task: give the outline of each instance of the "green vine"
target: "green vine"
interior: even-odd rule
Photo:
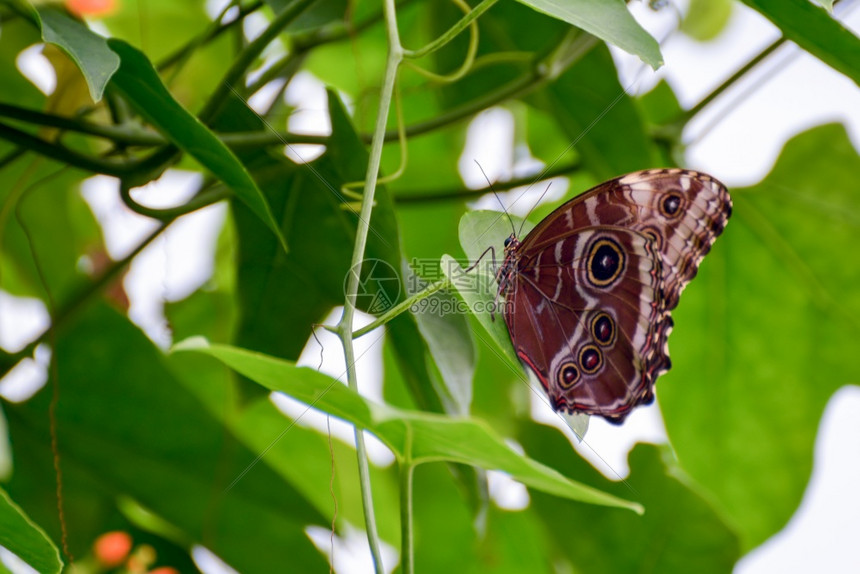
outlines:
[[[359,277],[368,235],[385,135],[385,130],[399,66],[403,58],[397,25],[394,0],[384,0],[384,9],[389,45],[383,83],[381,88],[378,114],[366,174],[364,190],[350,269],[357,270],[349,275],[343,314],[337,326],[337,331],[343,345],[349,387],[359,393],[355,364],[355,354],[352,334]],[[384,571],[371,491],[369,467],[363,433],[359,428],[354,428],[366,530],[376,573]]]

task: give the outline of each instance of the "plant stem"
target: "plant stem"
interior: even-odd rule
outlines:
[[[259,77],[245,88],[244,93],[249,94],[254,94],[271,81],[278,78],[288,83],[300,69],[305,60],[307,52],[293,51],[284,56],[259,75]]]
[[[484,0],[474,8],[437,39],[421,48],[416,50],[404,50],[404,57],[412,59],[417,59],[434,52],[442,47],[451,41],[468,26],[495,4],[499,0]]]
[[[460,187],[428,191],[410,190],[408,194],[400,192],[392,198],[396,204],[420,203],[441,201],[464,200],[476,198],[494,192],[506,191],[514,188],[533,184],[577,171],[581,168],[581,163],[578,159],[569,163],[549,169],[532,175],[494,183],[490,186],[476,189],[464,189]]]
[[[12,105],[0,103],[0,115],[16,120],[57,128],[62,130],[92,135],[109,140],[116,144],[144,147],[162,146],[169,143],[160,133],[149,130],[101,124],[37,111]],[[273,132],[269,130],[215,133],[231,149],[243,149],[288,143],[327,144],[329,137],[325,136],[295,134],[288,132]],[[49,145],[57,146],[56,143],[42,141]],[[7,139],[14,142],[12,134]]]
[[[63,130],[84,133],[97,136],[127,145],[146,146],[160,145],[165,143],[164,138],[158,133],[142,130],[132,130],[115,126],[104,125],[80,119],[70,118],[3,103],[0,103],[0,116],[8,117],[15,120],[53,127]]]
[[[453,284],[451,279],[447,278],[436,282],[430,285],[425,289],[409,298],[394,306],[386,312],[378,317],[371,323],[353,332],[352,337],[356,339],[366,334],[383,325],[410,308],[414,304],[428,297],[437,291],[448,288]]]
[[[459,121],[475,114],[487,108],[511,98],[525,94],[540,87],[540,74],[532,68],[528,73],[497,89],[481,97],[449,110],[431,119],[408,126],[405,131],[407,137],[420,135]],[[393,129],[385,133],[386,141],[398,139],[398,130]],[[372,137],[367,134],[360,134],[361,140],[367,142]]]
[[[598,43],[594,37],[580,32],[576,38],[566,36],[558,48],[565,48],[560,54],[554,54],[549,58],[535,60],[526,73],[503,86],[488,92],[485,96],[477,98],[462,105],[451,109],[431,119],[414,124],[404,129],[407,137],[423,134],[459,121],[507,100],[521,97],[541,88],[556,79]],[[398,131],[394,129],[385,133],[386,142],[398,138]],[[367,134],[360,134],[362,141],[367,142],[371,137]]]
[[[397,26],[394,0],[384,0],[385,19],[389,42],[389,49],[384,78],[381,89],[378,115],[369,157],[361,208],[357,224],[355,244],[350,269],[355,271],[349,275],[343,314],[337,328],[344,350],[349,387],[358,393],[358,384],[354,361],[354,348],[352,334],[357,292],[361,266],[365,251],[384,141],[384,136],[399,66],[403,57]],[[367,535],[376,573],[384,572],[374,512],[367,455],[362,431],[355,426],[355,434],[359,474]]]
[[[233,196],[232,191],[228,188],[217,189],[201,192],[196,195],[185,204],[170,208],[151,208],[140,204],[133,199],[130,194],[131,187],[124,181],[120,182],[120,196],[124,204],[135,213],[165,222],[171,221],[181,216],[203,208]]]
[[[186,60],[189,55],[199,47],[208,43],[242,22],[244,18],[264,6],[263,0],[258,0],[244,7],[240,5],[238,7],[239,12],[236,18],[226,23],[222,23],[223,15],[232,6],[228,5],[225,9],[211,25],[199,35],[191,40],[163,59],[155,66],[158,71],[162,72],[181,61]]]
[[[415,467],[409,456],[400,465],[400,499],[401,521],[401,545],[402,567],[403,574],[414,574],[414,542],[413,519],[413,475]],[[407,441],[406,445],[407,451],[411,448],[411,427],[407,425]]]
[[[282,131],[273,131],[266,129],[256,131],[221,133],[216,134],[227,146],[234,150],[251,149],[272,145],[297,144],[301,143],[312,144],[327,144],[330,136],[298,134]]]
[[[131,172],[137,166],[132,162],[118,162],[87,156],[58,144],[52,143],[38,137],[4,124],[0,123],[0,139],[4,139],[22,147],[46,157],[86,171],[111,175],[119,177]]]
[[[242,77],[271,41],[275,39],[283,30],[287,26],[305,10],[315,0],[295,0],[275,17],[264,31],[239,54],[225,74],[212,95],[204,106],[199,115],[201,121],[208,124],[215,118],[231,94],[234,87],[239,85]]]

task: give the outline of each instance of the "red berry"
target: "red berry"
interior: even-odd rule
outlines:
[[[114,531],[103,534],[97,538],[94,544],[94,553],[97,560],[106,567],[110,568],[118,566],[124,562],[128,555],[132,547],[132,539],[128,533],[120,531]]]

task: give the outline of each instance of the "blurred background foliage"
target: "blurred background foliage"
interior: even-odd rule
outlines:
[[[18,348],[0,349],[2,375],[50,349],[49,381],[30,398],[3,401],[3,496],[0,502],[0,542],[39,572],[58,572],[72,556],[83,571],[145,571],[160,566],[195,572],[191,549],[204,546],[241,572],[325,572],[328,536],[318,549],[307,533],[312,526],[343,536],[365,525],[354,448],[282,413],[269,399],[271,386],[246,371],[242,377],[200,353],[168,353],[131,322],[121,279],[134,258],[179,219],[213,203],[230,204],[215,248],[213,277],[187,298],[164,305],[172,341],[198,336],[295,362],[318,324],[344,301],[343,285],[353,257],[360,193],[344,185],[364,180],[389,42],[380,3],[339,0],[234,1],[228,4],[165,0],[49,3],[0,1],[0,288],[8,295],[42,301],[53,325]],[[723,572],[786,525],[801,500],[812,469],[812,450],[822,411],[835,390],[860,379],[855,346],[860,337],[860,304],[855,249],[860,236],[859,158],[842,125],[813,126],[788,142],[769,176],[753,186],[732,190],[735,214],[675,313],[671,372],[662,378],[657,393],[670,444],[635,446],[626,481],[610,481],[575,454],[564,435],[530,418],[528,390],[477,321],[461,316],[444,321],[405,313],[386,323],[382,344],[383,400],[438,433],[438,462],[417,465],[412,488],[416,572],[477,572]],[[459,220],[488,189],[467,189],[459,168],[470,119],[497,106],[513,116],[515,153],[532,159],[521,179],[492,182],[497,192],[528,184],[542,192],[550,176],[567,179],[566,193],[534,209],[532,222],[584,189],[622,172],[684,163],[683,128],[715,98],[789,40],[860,84],[860,40],[830,16],[826,2],[744,0],[777,26],[784,36],[698,104],[683,110],[668,83],[636,97],[622,84],[607,42],[659,66],[658,43],[636,24],[622,2],[436,2],[405,0],[396,3],[401,42],[414,51],[448,32],[470,9],[491,7],[448,43],[400,68],[381,172],[398,175],[377,189],[364,257],[388,262],[406,282],[410,260],[439,261],[446,253],[463,260],[473,245],[460,246]],[[497,468],[461,443],[476,432],[511,440],[526,452],[510,464],[535,464],[526,509],[501,509],[488,498],[484,468]],[[123,256],[109,257],[104,233],[81,193],[82,183],[97,174],[110,177],[127,208],[151,219],[151,232]],[[379,537],[394,548],[401,544],[402,479],[396,465],[370,465]],[[302,114],[282,96],[293,80],[309,73],[326,85],[330,135],[304,135],[290,123]],[[720,34],[734,4],[693,0],[679,30],[703,42]],[[177,168],[202,174],[171,207],[148,206],[142,186]],[[46,96],[19,68],[21,53],[41,44],[58,83]],[[111,530],[129,533],[133,559],[110,564],[93,543]],[[578,483],[645,507],[645,515],[577,500]],[[574,481],[565,499],[543,484],[551,468]],[[349,420],[361,420],[361,405],[333,397],[330,410]],[[62,523],[57,504],[57,468],[62,469]],[[452,430],[443,421],[477,421],[466,430]],[[297,144],[323,145],[311,161],[293,161],[314,152]],[[465,65],[464,74],[447,80],[421,73],[452,74]],[[387,441],[401,466],[408,455]]]

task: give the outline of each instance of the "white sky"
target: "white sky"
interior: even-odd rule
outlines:
[[[716,102],[686,130],[688,166],[714,174],[731,188],[755,183],[769,171],[786,139],[812,126],[831,121],[844,122],[855,145],[860,147],[860,91],[854,83],[794,47],[768,62],[748,80]],[[742,559],[735,568],[736,574],[805,573],[811,571],[860,572],[860,556],[854,548],[860,537],[860,424],[860,387],[850,387],[838,392],[827,407],[816,443],[814,475],[798,512],[783,531]],[[161,312],[164,300],[180,300],[208,280],[213,264],[212,245],[225,213],[223,205],[210,207],[182,220],[138,257],[124,282],[132,301],[131,317],[164,349],[171,343]],[[685,107],[694,104],[745,61],[778,36],[775,27],[737,2],[728,30],[713,43],[700,45],[676,33],[662,46],[666,65],[654,75],[635,59],[614,49],[624,85],[638,81],[638,92],[645,92],[662,76],[669,81]],[[585,442],[574,447],[608,476],[627,475],[626,453],[635,441],[664,441],[665,435],[656,405],[635,411],[621,428],[593,418]],[[520,150],[513,154],[502,145],[513,140],[508,112],[498,108],[475,120],[462,156],[461,169],[465,182],[482,185],[484,176],[473,171],[476,158],[492,179],[495,174],[516,174],[534,161]],[[83,193],[104,227],[110,253],[116,258],[147,233],[151,224],[128,212],[118,199],[114,182],[98,176],[87,181]],[[45,309],[31,300],[18,300],[0,291],[0,346],[16,351],[47,323]],[[371,572],[363,533],[350,531],[336,542],[335,561],[338,573]],[[136,192],[148,205],[161,206],[197,176],[173,170],[159,182]],[[324,119],[325,106],[314,80],[304,74],[287,92],[290,101]],[[498,505],[512,509],[521,508],[529,501],[524,487],[495,472],[491,478],[491,492]],[[671,29],[671,14],[650,12],[640,1],[630,5],[637,18],[659,39]],[[379,398],[381,354],[371,348],[360,366],[371,395]],[[343,362],[336,341],[322,340],[327,352],[323,370],[337,377],[343,374]],[[532,412],[538,420],[560,424],[549,408],[535,401]],[[391,454],[374,440],[371,455],[376,464],[391,464]],[[311,340],[300,361],[317,366],[319,350]],[[309,534],[322,551],[328,553],[328,532],[310,530]],[[324,418],[312,410],[302,417],[305,424],[324,428]],[[37,74],[36,83],[45,91],[54,89],[50,71]],[[344,424],[335,424],[332,430],[338,439],[351,442],[351,430]],[[278,397],[275,404],[294,415],[303,408]],[[0,381],[0,392],[18,398],[15,382]],[[385,550],[388,571],[396,564],[397,549]],[[860,10],[847,16],[849,27],[860,29]],[[30,50],[25,58],[44,69],[38,50]],[[301,127],[307,133],[314,128],[307,112]],[[565,191],[562,185],[553,187],[553,196]],[[218,566],[206,566],[209,572],[218,572]],[[329,128],[322,122],[319,129],[323,134]],[[34,371],[32,362],[21,370]]]

